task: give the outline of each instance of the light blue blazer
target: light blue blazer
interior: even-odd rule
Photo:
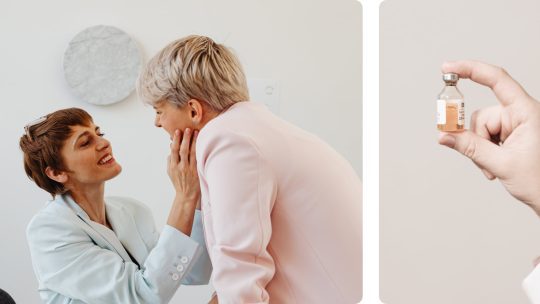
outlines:
[[[27,228],[27,236],[33,265],[39,284],[39,293],[45,303],[107,303],[168,303],[181,284],[199,285],[208,283],[212,269],[204,241],[200,212],[196,212],[191,238],[170,226],[166,225],[160,235],[156,230],[150,208],[132,199],[120,197],[106,197],[106,213],[113,230],[90,220],[88,216],[69,195],[57,195],[55,199],[48,202],[44,209],[34,216]],[[140,268],[133,262],[132,258],[139,264]]]

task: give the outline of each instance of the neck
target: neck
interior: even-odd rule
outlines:
[[[88,186],[79,186],[70,188],[70,193],[74,201],[85,211],[92,221],[96,222],[105,226],[110,227],[107,221],[104,197],[104,182],[98,185]]]
[[[205,109],[203,117],[200,122],[198,126],[195,128],[201,130],[207,123],[227,110],[229,108],[222,110],[224,111],[219,112],[212,110],[210,107],[206,106]]]
[[[210,112],[212,113],[207,113],[202,121],[201,120],[200,127],[198,128],[199,130],[201,129],[210,121],[219,115],[219,113],[217,112]]]

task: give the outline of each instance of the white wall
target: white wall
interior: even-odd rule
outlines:
[[[386,0],[381,7],[380,132],[380,222],[381,299],[390,304],[477,304],[481,303],[500,304],[528,302],[521,288],[521,281],[532,269],[532,259],[540,254],[540,221],[532,211],[511,197],[497,181],[488,181],[473,163],[452,150],[437,144],[436,115],[436,99],[444,84],[441,79],[440,66],[444,60],[475,59],[503,66],[536,98],[540,98],[539,74],[540,64],[540,2],[535,0],[504,1],[500,0]],[[457,85],[465,96],[467,125],[471,114],[476,109],[498,103],[490,90],[462,79]]]
[[[284,0],[262,1],[247,0],[219,1],[198,0],[182,1],[103,0],[85,1],[55,0],[46,1],[2,0],[0,11],[0,92],[3,108],[0,112],[0,127],[3,132],[0,178],[3,206],[0,215],[2,248],[0,252],[0,287],[12,294],[18,303],[38,303],[37,284],[33,274],[25,237],[25,226],[49,196],[30,182],[24,174],[18,141],[27,122],[56,109],[75,106],[84,108],[90,112],[112,143],[117,160],[123,165],[123,173],[107,185],[107,194],[133,196],[151,206],[158,226],[163,227],[173,194],[165,171],[165,160],[168,153],[168,136],[153,126],[153,110],[140,103],[134,95],[119,104],[106,107],[92,106],[81,101],[71,94],[64,80],[61,67],[62,55],[70,39],[84,28],[99,24],[116,26],[129,34],[136,40],[147,59],[170,41],[189,34],[204,34],[233,47],[239,56],[249,78],[269,78],[279,81],[281,90],[280,116],[322,137],[344,155],[361,175],[361,5],[355,0]],[[181,287],[175,298],[175,303],[203,303],[212,292],[209,286],[197,287]]]

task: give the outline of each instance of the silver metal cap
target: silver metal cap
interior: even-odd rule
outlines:
[[[459,75],[455,73],[444,73],[442,77],[443,81],[447,82],[456,83],[459,79]]]

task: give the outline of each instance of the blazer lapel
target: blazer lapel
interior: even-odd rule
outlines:
[[[143,265],[148,255],[148,251],[146,245],[141,237],[134,219],[129,212],[122,207],[111,204],[106,204],[106,209],[109,222],[115,231],[118,238],[123,245],[137,261],[139,265]]]
[[[104,239],[110,246],[114,250],[122,257],[124,261],[131,261],[131,259],[119,240],[113,231],[106,227],[102,225],[91,220],[84,210],[68,195],[62,195],[62,197],[67,206],[68,206],[76,213],[78,217]]]

